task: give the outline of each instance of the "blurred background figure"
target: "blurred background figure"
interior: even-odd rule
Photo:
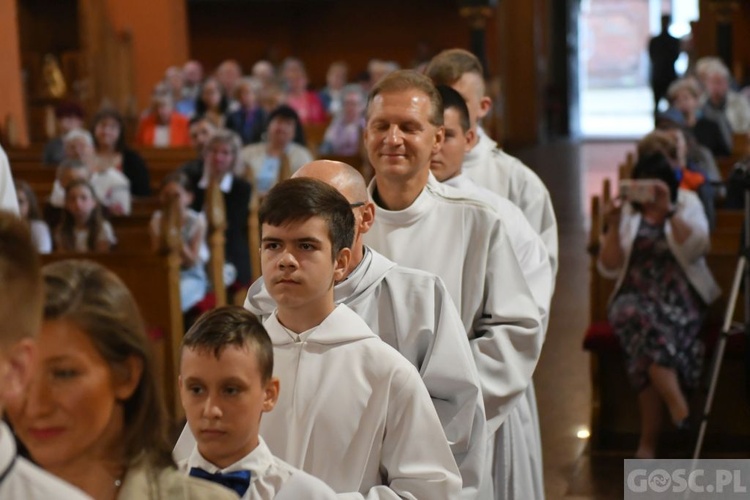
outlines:
[[[661,30],[660,34],[652,38],[649,43],[649,55],[651,63],[651,76],[650,81],[654,97],[654,116],[658,115],[660,101],[666,97],[667,91],[670,85],[677,77],[675,69],[675,64],[681,52],[681,44],[680,40],[672,36],[669,32],[671,21],[671,15],[663,15],[661,18]]]
[[[72,130],[79,129],[84,127],[84,113],[83,109],[78,103],[71,101],[66,101],[59,103],[55,109],[55,113],[58,135],[45,144],[43,155],[43,163],[47,165],[58,166],[64,158],[64,152],[63,137]]]

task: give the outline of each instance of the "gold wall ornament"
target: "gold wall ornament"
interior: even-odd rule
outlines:
[[[65,96],[67,92],[67,86],[57,58],[52,54],[49,53],[44,56],[42,68],[44,89],[46,95],[50,97],[61,98]]]

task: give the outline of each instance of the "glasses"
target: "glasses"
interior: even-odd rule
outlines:
[[[350,204],[350,208],[352,208],[352,209],[364,206],[367,203],[363,202],[355,202],[357,203],[352,203]]]

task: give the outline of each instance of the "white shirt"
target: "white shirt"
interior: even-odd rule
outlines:
[[[234,176],[230,173],[226,173],[222,178],[221,182],[219,183],[219,187],[222,192],[226,194],[230,192],[232,188]],[[203,174],[201,178],[198,183],[198,188],[203,189],[207,189],[209,185],[210,177],[210,172],[204,168]]]
[[[478,128],[479,141],[464,157],[463,172],[476,183],[503,197],[508,199],[520,208],[535,231],[540,235],[546,246],[552,266],[553,276],[556,276],[558,263],[558,239],[556,218],[548,190],[536,174],[519,160],[507,154],[498,147],[496,142],[489,138],[483,130]]]
[[[115,168],[110,167],[98,172],[94,172],[90,178],[90,183],[93,188],[98,199],[102,204],[118,214],[127,215],[131,214],[131,204],[130,181],[124,174]]]
[[[74,235],[75,251],[84,253],[89,252],[94,250],[89,249],[88,244],[89,230],[86,228],[78,229],[80,228],[74,228]],[[117,242],[113,229],[109,221],[102,221],[102,227],[97,241],[107,241],[112,246],[116,244]]]
[[[4,476],[0,484],[0,499],[14,500],[18,499],[29,500],[82,500],[91,498],[80,490],[35,466],[22,457],[18,456],[13,436],[6,424],[0,421],[0,477]]]
[[[43,220],[30,220],[29,223],[32,239],[37,250],[41,254],[49,254],[52,250],[52,237],[48,226]]]
[[[401,353],[419,372],[436,410],[460,471],[463,483],[462,498],[475,498],[482,478],[486,449],[485,418],[479,378],[461,319],[442,280],[434,274],[400,266],[365,246],[363,261],[342,281],[334,286],[336,304],[345,304],[358,314],[381,339]],[[261,278],[250,287],[244,307],[265,320],[272,314],[276,305],[268,293]]]
[[[299,499],[320,500],[332,500],[337,498],[336,493],[322,481],[292,466],[272,455],[266,444],[261,437],[259,445],[250,453],[242,459],[226,468],[220,469],[205,459],[195,447],[187,460],[181,461],[179,465],[180,470],[188,474],[194,466],[213,474],[246,470],[251,472],[250,486],[240,500],[295,500]]]
[[[395,350],[380,340],[367,326],[365,322],[345,305],[338,305],[319,326],[298,335],[291,334],[278,322],[275,312],[264,324],[274,345],[274,375],[279,377],[282,389],[275,409],[261,421],[260,433],[275,456],[321,479],[346,499],[454,499],[460,496],[461,479],[435,410],[415,368]],[[195,440],[184,430],[173,452],[178,460],[186,456]]]
[[[488,425],[488,435],[494,434],[514,404],[529,384],[542,346],[541,317],[502,222],[493,208],[435,180],[430,173],[427,185],[410,207],[400,211],[390,211],[377,206],[374,225],[364,236],[365,243],[395,262],[436,274],[442,278],[460,313],[479,373]],[[369,186],[371,196],[376,186],[376,178]]]
[[[0,146],[0,210],[5,210],[17,214],[19,213],[19,208],[14,184],[8,158],[2,146]]]

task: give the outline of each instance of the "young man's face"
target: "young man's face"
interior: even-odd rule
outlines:
[[[238,346],[230,345],[225,347],[217,358],[212,351],[205,351],[186,348],[182,351],[180,374],[180,396],[189,427],[197,442],[198,449],[204,458],[220,468],[224,468],[242,459],[258,445],[258,432],[262,413],[272,411],[278,397],[279,386],[277,378],[263,382],[254,346]]]
[[[471,149],[471,135],[473,132],[469,129],[468,134],[463,131],[460,122],[460,112],[454,108],[447,108],[444,113],[445,140],[440,151],[434,155],[431,161],[430,166],[431,171],[438,181],[443,182],[459,174],[466,152]]]
[[[321,217],[314,216],[303,222],[293,222],[280,226],[274,226],[264,223],[262,227],[261,252],[261,265],[264,282],[269,292],[281,310],[319,315],[329,307],[333,300],[333,283],[343,278],[348,263],[349,249],[342,249],[335,260],[332,256],[332,247],[327,222]]]
[[[443,141],[443,128],[430,124],[431,104],[429,97],[417,88],[378,94],[371,102],[368,111],[367,123],[364,133],[364,140],[369,159],[377,175],[397,181],[410,179],[421,174],[425,175],[432,155],[440,149]]]

